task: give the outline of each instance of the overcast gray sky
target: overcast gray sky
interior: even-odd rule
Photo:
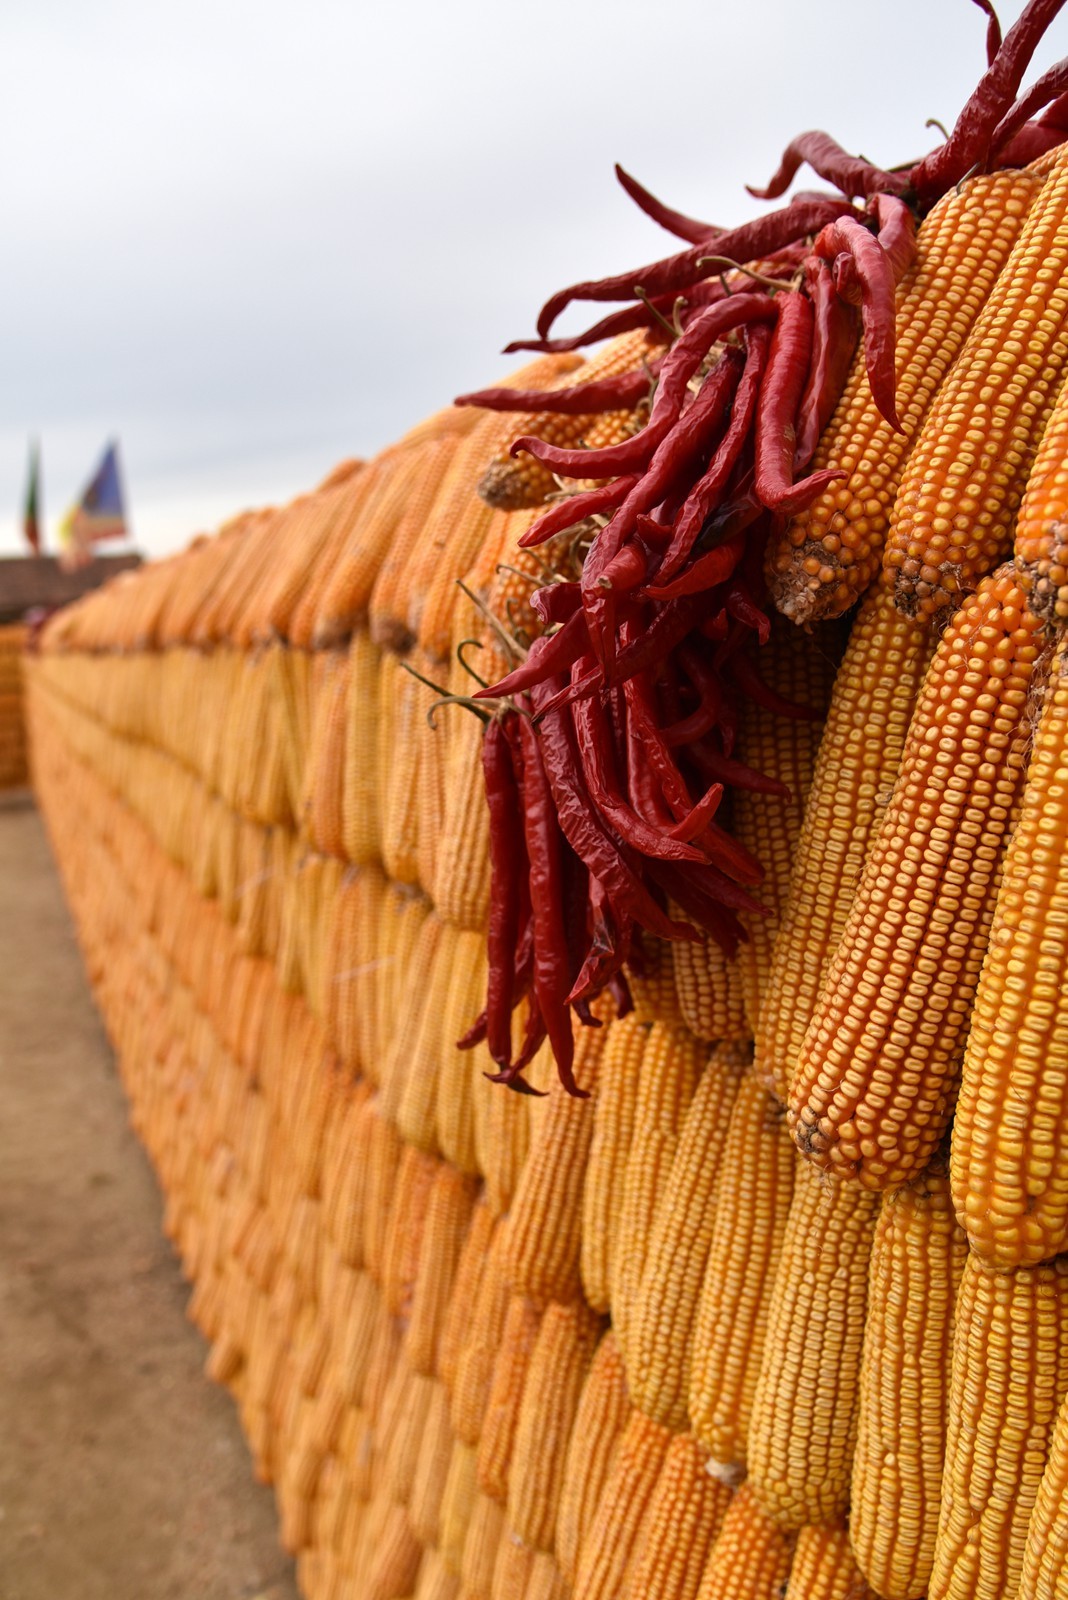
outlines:
[[[966,0],[641,0],[609,5],[411,0],[405,5],[328,0],[7,0],[0,13],[0,198],[3,349],[0,353],[0,551],[18,550],[28,434],[41,436],[46,536],[85,482],[107,437],[120,437],[135,536],[144,550],[162,554],[245,506],[283,499],[312,484],[345,454],[370,454],[460,390],[493,380],[517,362],[497,354],[506,340],[531,333],[537,305],[562,282],[626,268],[670,251],[671,239],[636,211],[612,179],[616,159],[675,207],[726,225],[760,210],[742,186],[767,180],[790,136],[816,126],[885,166],[919,155],[939,138],[923,126],[930,115],[950,123],[984,67],[985,18]],[[1056,20],[1031,76],[1068,50],[1068,15]],[[1005,28],[1021,11],[1020,0],[999,5]]]

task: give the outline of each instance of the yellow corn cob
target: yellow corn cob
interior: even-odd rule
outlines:
[[[397,1504],[406,1506],[411,1497],[421,1441],[426,1428],[434,1385],[432,1379],[413,1373],[402,1360],[396,1367],[391,1387],[392,1393],[384,1406],[382,1428],[384,1451],[380,1483],[382,1491]]]
[[[845,390],[818,447],[812,468],[840,469],[849,476],[830,486],[768,546],[766,561],[769,585],[778,608],[799,623],[842,614],[858,599],[878,571],[890,515],[902,471],[942,379],[951,368],[1014,245],[1043,180],[1034,173],[1007,171],[968,178],[940,200],[919,228],[916,258],[898,288],[896,323],[896,404],[903,431],[896,433],[878,411],[871,396],[862,350],[858,350]]]
[[[697,1600],[779,1600],[786,1586],[792,1560],[794,1537],[785,1531],[764,1511],[750,1485],[746,1482],[735,1494],[711,1551],[697,1595]]]
[[[707,1059],[707,1046],[684,1031],[657,1024],[649,1031],[642,1057],[633,1130],[623,1178],[616,1246],[612,1251],[611,1306],[613,1325],[627,1366],[628,1380],[632,1385],[637,1371],[630,1344],[657,1206],[666,1185],[685,1118]]]
[[[443,724],[446,735],[444,770],[444,819],[436,859],[436,875],[433,898],[442,918],[462,929],[485,932],[489,899],[489,814],[484,795],[482,771],[482,722],[457,706]],[[500,652],[488,648],[478,653],[478,671],[490,681],[509,670],[509,664]],[[449,693],[470,695],[473,683],[457,659],[449,672]]]
[[[435,1104],[435,1129],[438,1145],[444,1157],[463,1171],[474,1174],[479,1172],[475,1130],[474,1095],[474,1060],[471,1052],[457,1050],[456,1044],[480,1013],[485,1001],[486,985],[486,942],[483,932],[455,930],[452,981],[443,1010],[439,1043],[440,1060],[437,1098]]]
[[[565,1302],[580,1298],[581,1198],[594,1121],[594,1106],[605,1028],[580,1027],[577,1031],[574,1070],[579,1086],[590,1091],[590,1100],[572,1097],[555,1081],[545,1102],[538,1107],[537,1129],[514,1196],[506,1230],[506,1270],[514,1288],[542,1303],[552,1300]],[[485,1087],[499,1095],[509,1093],[497,1084]]]
[[[551,1304],[541,1320],[531,1357],[518,1414],[508,1485],[508,1520],[519,1537],[527,1544],[552,1554],[565,1457],[583,1385],[599,1332],[599,1318],[580,1301],[569,1305]]]
[[[711,1547],[719,1533],[732,1498],[731,1490],[708,1472],[706,1453],[690,1435],[680,1433],[670,1442],[644,1523],[640,1541],[627,1581],[627,1594],[641,1600],[695,1600]]]
[[[771,1293],[792,1195],[796,1160],[781,1109],[750,1070],[740,1083],[725,1141],[730,1160],[716,1194],[712,1236],[697,1309],[687,1405],[693,1430],[729,1481],[744,1471],[749,1414],[763,1351]]]
[[[790,1120],[798,1145],[814,1160],[874,1188],[901,1184],[923,1169],[942,1136],[950,1111],[969,1013],[986,945],[1007,828],[1022,785],[1029,731],[1024,714],[1042,637],[1008,568],[985,579],[944,633],[920,691],[897,782],[805,1038],[791,1092]]]
[[[436,1160],[409,1146],[403,1146],[400,1158],[392,1207],[384,1245],[381,1273],[381,1282],[386,1305],[394,1316],[405,1318],[410,1315],[430,1198],[439,1164]]]
[[[494,1570],[491,1600],[525,1600],[536,1553],[525,1546],[515,1536],[511,1529],[505,1524],[498,1549]]]
[[[698,1037],[707,1041],[744,1041],[750,1038],[749,1026],[746,1020],[740,968],[737,957],[729,957],[714,940],[706,937],[699,941],[678,941],[672,945],[673,974],[678,1010],[684,1024]]]
[[[857,1565],[850,1544],[850,1534],[843,1528],[824,1526],[809,1526],[801,1530],[797,1539],[788,1583],[782,1600],[877,1600]]]
[[[406,1360],[414,1371],[430,1376],[435,1372],[438,1346],[453,1285],[474,1211],[475,1199],[475,1181],[442,1162],[438,1168],[430,1195],[404,1347]]]
[[[449,1394],[453,1391],[461,1353],[473,1315],[480,1285],[495,1227],[495,1220],[483,1197],[475,1205],[459,1259],[443,1321],[437,1353],[437,1371]]]
[[[377,1032],[376,1054],[363,1053],[364,1071],[375,1083],[381,1080],[390,1047],[400,1026],[404,1012],[406,985],[423,925],[429,914],[427,902],[407,888],[389,882],[380,904],[377,947],[373,946],[370,955],[373,1019]]]
[[[513,1294],[509,1301],[499,1348],[496,1353],[478,1445],[477,1471],[480,1489],[503,1504],[508,1496],[508,1484],[519,1415],[541,1319],[540,1310],[523,1295]]]
[[[413,677],[396,657],[388,654],[382,657],[379,693],[377,768],[379,783],[378,811],[383,865],[390,879],[413,886],[419,882],[418,858],[420,725],[433,694]]]
[[[713,1050],[684,1116],[675,1153],[657,1205],[642,1277],[630,1320],[629,1346],[624,1345],[631,1395],[641,1409],[676,1433],[687,1427],[687,1403],[695,1317],[715,1219],[715,1189],[727,1147],[728,1127],[740,1080],[750,1054],[748,1046],[724,1045]]]
[[[501,1090],[501,1086],[488,1082],[485,1075],[497,1071],[484,1043],[467,1055],[468,1086],[471,1098],[477,1165],[485,1179],[487,1202],[496,1216],[503,1216],[513,1209],[518,1184],[529,1152],[531,1117],[529,1097]]]
[[[857,1423],[856,1410],[870,1255],[879,1197],[870,1191],[826,1177],[802,1162],[796,1180],[771,1301],[761,1369],[753,1401],[748,1440],[749,1482],[765,1510],[784,1528],[793,1532],[806,1524],[838,1521],[846,1511]]]
[[[915,1600],[926,1593],[933,1557],[945,1447],[947,1392],[954,1302],[967,1251],[963,1233],[954,1221],[944,1160],[940,1155],[920,1178],[884,1197],[876,1226],[870,1266],[868,1306],[861,1363],[857,1442],[852,1474],[850,1536],[857,1560],[870,1584],[887,1600]]]
[[[495,1362],[511,1298],[503,1262],[505,1238],[503,1229],[498,1227],[490,1244],[462,1349],[457,1360],[450,1412],[454,1432],[461,1441],[473,1447],[478,1444],[488,1401]]]
[[[603,1336],[587,1372],[579,1402],[564,1465],[555,1534],[556,1558],[567,1580],[574,1584],[579,1553],[633,1409],[627,1390],[625,1372],[614,1334],[610,1331]]]
[[[433,1142],[422,1137],[430,1121],[419,1101],[427,1069],[425,1058],[418,1058],[418,1053],[432,1027],[433,1018],[427,1016],[430,1006],[440,1007],[447,989],[448,968],[438,959],[444,925],[431,910],[420,922],[410,955],[396,971],[397,1025],[381,1064],[379,1104],[379,1113],[395,1124],[405,1142],[433,1152]],[[408,1124],[401,1127],[399,1116],[409,1081],[414,1073],[416,1081]]]
[[[738,956],[745,1010],[751,1033],[755,1037],[760,1008],[769,985],[772,950],[786,900],[822,730],[822,719],[831,695],[837,657],[837,630],[826,626],[816,638],[810,638],[782,619],[774,618],[769,642],[758,654],[757,665],[766,682],[775,692],[821,715],[817,721],[783,717],[751,701],[744,702],[738,728],[737,757],[751,767],[788,785],[789,798],[738,789],[732,800],[732,831],[763,866],[765,876],[755,892],[768,914],[741,916],[749,938],[739,947]]]
[[[648,1031],[632,1013],[609,1024],[600,1070],[593,1129],[583,1193],[580,1265],[584,1294],[590,1306],[605,1314],[610,1310],[611,1264],[621,1202],[623,1179],[632,1138],[642,1057]]]
[[[637,969],[638,962],[624,970],[633,1001],[633,1014],[638,1021],[650,1025],[658,1023],[682,1029],[686,1026],[679,1006],[674,975],[673,957],[674,947],[672,943],[640,931],[635,935],[640,957],[640,973]]]
[[[1040,1482],[1029,1524],[1021,1578],[1016,1600],[1064,1600],[1068,1593],[1068,1397],[1062,1404],[1054,1430],[1048,1461]]]
[[[442,1499],[440,1515],[441,1523],[440,1552],[446,1567],[458,1574],[462,1568],[463,1548],[478,1492],[476,1478],[474,1449],[457,1440],[454,1445],[449,1471]]]
[[[611,1600],[623,1591],[629,1567],[637,1548],[671,1440],[670,1432],[635,1409],[622,1436],[600,1498],[580,1548],[574,1587],[574,1600]]]
[[[462,1585],[460,1576],[450,1571],[437,1549],[425,1549],[419,1571],[418,1579],[412,1600],[461,1600]]]
[[[480,1492],[476,1498],[463,1549],[461,1575],[464,1600],[491,1600],[493,1574],[501,1536],[505,1526],[504,1509],[495,1501]]]
[[[384,876],[377,869],[365,868],[360,873],[346,876],[334,897],[327,934],[324,979],[324,1023],[333,1048],[349,1071],[358,1071],[362,1065],[362,1048],[368,1045],[377,1046],[370,1025],[374,1015],[365,1013],[374,973],[361,968],[361,959],[357,952],[363,946],[366,961],[374,959],[365,953],[370,950],[386,888]],[[377,1079],[376,1062],[371,1065]]]
[[[986,1267],[969,1252],[957,1299],[941,1511],[928,1594],[931,1600],[993,1600],[1017,1593],[1030,1518],[1051,1444],[1058,1411],[1068,1390],[1068,1257],[1006,1273]]]
[[[418,883],[428,897],[433,898],[437,873],[437,859],[444,822],[447,755],[447,734],[441,717],[442,707],[433,713],[430,709],[437,695],[425,688],[418,700],[420,715],[416,722],[416,734],[419,744],[417,767],[419,776],[417,840]],[[431,656],[417,649],[414,653],[413,666],[425,678],[435,681],[435,665]]]
[[[449,1417],[448,1395],[442,1383],[434,1383],[418,1455],[408,1506],[409,1521],[413,1532],[421,1544],[437,1546],[440,1536],[440,1510],[451,1457],[454,1438]]]
[[[377,758],[377,691],[380,668],[378,651],[365,630],[358,630],[352,637],[349,653],[348,719],[342,801],[342,825],[344,853],[354,864],[361,865],[376,860],[380,852]]]
[[[1063,998],[1068,942],[1068,872],[1063,841],[1068,765],[1068,652],[1062,642],[1054,660],[1024,790],[1020,817],[1009,844],[968,1036],[952,1153],[953,1192],[958,1214],[973,1247],[985,1260],[1002,1267],[1036,1263],[1068,1247],[1068,1101],[1065,1072],[1068,1061],[1068,1037]]]
[[[372,1119],[368,1135],[367,1174],[364,1200],[363,1253],[367,1268],[378,1283],[382,1283],[387,1237],[391,1221],[394,1195],[403,1148],[394,1127],[377,1113],[377,1105],[372,1102],[370,1112]]]
[[[368,603],[368,620],[372,639],[382,648],[402,652],[408,650],[414,641],[400,620],[406,611],[405,569],[427,535],[427,528],[432,523],[438,498],[450,484],[456,463],[464,458],[470,447],[470,440],[445,436],[426,445],[420,452],[419,477],[409,479],[403,506],[392,527],[388,543],[380,555]]]
[[[1068,619],[1068,476],[1068,383],[1062,385],[1047,423],[1026,486],[1015,529],[1014,560],[1018,579],[1032,608],[1049,626]]]
[[[756,1069],[784,1103],[788,1099],[793,1065],[801,1048],[826,968],[840,940],[871,839],[876,832],[896,780],[915,698],[930,654],[928,630],[901,617],[884,590],[878,588],[864,599],[835,681],[793,862],[788,892],[771,955],[769,979],[756,1030]]]
[[[907,614],[934,617],[953,607],[1009,551],[1013,521],[1068,358],[1068,150],[1053,167],[1033,205],[1004,268],[925,421],[900,481],[884,557],[884,577],[894,588],[896,603]]]
[[[570,1590],[552,1557],[544,1552],[535,1552],[524,1600],[570,1600]]]

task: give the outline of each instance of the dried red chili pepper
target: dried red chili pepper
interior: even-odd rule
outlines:
[[[778,296],[779,312],[757,401],[755,441],[755,488],[758,499],[768,508],[790,516],[811,502],[828,484],[845,476],[841,470],[822,470],[795,484],[793,474],[797,439],[796,426],[798,411],[809,370],[813,330],[813,309],[810,301],[798,291]]]
[[[489,388],[460,395],[452,403],[458,407],[473,406],[499,412],[549,412],[570,415],[585,415],[634,408],[647,397],[662,358],[655,358],[647,368],[554,390],[521,390],[505,388]]]
[[[909,187],[908,174],[885,171],[862,159],[850,156],[836,141],[823,131],[813,130],[795,137],[785,149],[778,169],[763,189],[747,185],[747,193],[758,199],[776,199],[785,193],[802,164],[807,163],[819,176],[839,189],[847,199],[862,197],[866,200],[876,193],[904,194]]]
[[[697,221],[664,205],[617,163],[614,168],[617,179],[628,195],[646,215],[670,232],[683,239],[695,244],[709,244],[726,232],[723,228]]]
[[[511,1018],[514,1002],[513,989],[521,907],[521,876],[528,871],[519,789],[513,767],[512,752],[503,718],[493,718],[487,726],[482,745],[482,764],[489,819],[490,871],[490,911],[488,929],[488,976],[486,1010],[486,1039],[491,1057],[503,1068],[511,1065]]]

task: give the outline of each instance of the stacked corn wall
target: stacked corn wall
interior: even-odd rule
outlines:
[[[825,711],[822,725],[746,710],[737,740],[744,760],[786,783],[789,799],[743,796],[733,824],[767,866],[762,918],[738,957],[648,943],[633,1014],[582,1032],[575,1073],[591,1097],[568,1099],[544,1057],[531,1073],[546,1097],[516,1096],[485,1082],[486,1053],[453,1048],[481,1006],[488,885],[477,722],[461,705],[469,663],[490,680],[501,668],[477,602],[532,627],[517,540],[546,484],[517,490],[499,456],[516,423],[450,410],[284,509],[257,513],[80,603],[50,625],[28,675],[35,778],[138,1125],[167,1193],[167,1225],[194,1286],[190,1312],[211,1342],[210,1372],[233,1389],[260,1475],[272,1481],[305,1594],[335,1600],[830,1600],[1068,1596],[1068,1045],[1064,1028],[1068,675],[1010,567],[981,578],[939,636],[884,586],[861,598],[838,669],[841,640],[776,624],[763,669],[775,688]],[[1032,478],[1020,525],[1053,535],[1020,578],[1060,605],[1063,472],[1048,450]],[[1042,185],[1000,185],[1011,212],[978,314]],[[958,328],[945,384],[987,347]],[[1034,436],[1064,424],[1043,395],[1023,403]],[[927,393],[912,407],[902,473],[922,444]],[[562,377],[561,362],[522,376],[525,386]],[[496,506],[474,495],[488,461]]]
[[[23,699],[21,658],[27,632],[21,624],[0,625],[0,790],[23,785],[28,781],[28,773]]]

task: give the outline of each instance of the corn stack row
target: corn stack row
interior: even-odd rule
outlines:
[[[872,493],[807,514],[800,588],[775,567],[783,596],[845,590],[854,617],[801,631],[776,618],[761,668],[770,683],[823,714],[801,725],[746,706],[737,739],[745,760],[788,784],[789,798],[744,795],[731,824],[766,865],[766,908],[737,957],[647,940],[632,1013],[580,1031],[575,1073],[590,1099],[568,1099],[545,1055],[531,1069],[543,1099],[490,1086],[485,1048],[454,1049],[483,1002],[488,836],[479,778],[480,724],[456,701],[502,668],[487,610],[532,633],[537,564],[517,544],[548,485],[502,455],[516,422],[447,409],[369,463],[348,462],[291,507],[257,512],[84,600],[51,623],[28,673],[35,779],[139,1128],[167,1193],[167,1223],[194,1287],[189,1310],[211,1342],[210,1373],[231,1387],[309,1600],[865,1600],[1068,1600],[1068,1029],[1063,1018],[1068,962],[1068,658],[1054,634],[1068,591],[1068,478],[1058,446],[1068,400],[1056,381],[1064,170],[969,179],[947,198],[900,298],[904,437],[893,460],[872,441],[863,386],[852,382],[822,447],[824,459],[879,467]],[[906,547],[891,583],[865,591],[901,485],[938,476],[936,426],[975,443],[986,406],[1007,444],[951,490],[917,489],[909,539],[931,503],[931,560]],[[1007,318],[1046,353],[998,407]],[[518,375],[522,387],[566,381],[575,362],[556,359]],[[924,620],[953,594],[960,600],[940,631]],[[827,616],[822,596],[792,610]]]
[[[19,624],[0,625],[0,789],[20,786],[28,782],[28,771],[24,716],[21,659],[26,630]]]

